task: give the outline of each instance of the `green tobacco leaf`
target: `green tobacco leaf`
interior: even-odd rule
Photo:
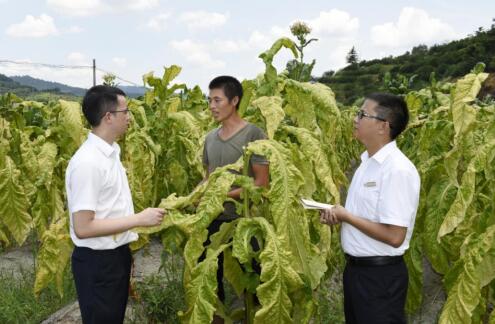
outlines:
[[[265,95],[269,96],[274,94],[276,88],[277,78],[277,72],[275,68],[272,64],[274,56],[279,52],[282,47],[285,47],[291,50],[296,59],[298,56],[296,45],[291,39],[287,38],[280,38],[274,43],[270,49],[266,51],[259,55],[259,58],[261,58],[265,64],[265,71],[264,78],[265,84],[258,88],[258,92],[261,96]]]
[[[473,106],[472,106],[467,103],[474,101],[481,87],[482,82],[487,78],[488,74],[486,73],[482,73],[476,74],[472,73],[467,75],[456,83],[456,87],[453,94],[452,111],[456,139],[462,136],[473,128],[476,117],[476,111]]]
[[[267,157],[270,163],[270,189],[268,194],[270,201],[270,209],[278,233],[278,226],[285,223],[283,219],[293,202],[298,202],[297,194],[304,181],[300,172],[291,162],[290,151],[277,142],[272,140],[259,140],[249,144],[246,150],[246,154],[257,154]]]
[[[43,185],[48,189],[51,185],[53,174],[57,160],[56,159],[58,151],[57,147],[54,143],[50,142],[45,142],[42,146],[40,151],[37,157],[39,171],[37,183],[38,187]]]
[[[58,100],[61,107],[59,118],[59,123],[66,131],[68,135],[72,138],[74,146],[76,148],[80,146],[84,140],[85,132],[81,114],[81,108],[79,103],[62,100]]]
[[[264,247],[259,256],[262,270],[260,279],[262,284],[257,288],[257,296],[261,304],[261,308],[257,311],[254,319],[256,323],[292,323],[291,315],[293,306],[289,296],[291,292],[295,291],[303,287],[303,282],[289,261],[290,257],[288,252],[284,247],[285,238],[277,236],[272,226],[263,218],[255,217],[257,218],[244,218],[239,221],[234,238],[233,255],[238,258],[241,262],[247,262],[251,249],[251,238],[254,233],[262,232],[265,241]]]
[[[191,270],[191,279],[185,284],[187,309],[186,313],[178,312],[182,322],[194,324],[205,323],[203,324],[211,323],[215,309],[217,298],[216,289],[217,291],[217,283],[218,255],[224,251],[229,245],[225,243],[214,250],[208,250],[206,258]]]
[[[20,134],[22,143],[20,146],[20,151],[22,159],[22,165],[20,168],[25,175],[29,182],[34,184],[39,176],[39,163],[37,158],[36,153],[37,148],[42,144],[37,141],[31,141],[29,137],[30,134],[28,132],[24,132]]]
[[[57,289],[60,296],[63,297],[63,275],[73,249],[73,245],[69,235],[68,222],[68,217],[63,217],[51,224],[48,230],[46,230],[41,239],[41,246],[37,256],[36,269],[36,275],[34,287],[35,294],[38,295],[51,281],[55,280]]]
[[[8,246],[10,245],[10,241],[8,237],[2,230],[2,228],[0,228],[0,242],[4,243],[3,244],[3,246]]]
[[[308,160],[312,161],[314,170],[320,182],[324,185],[326,190],[330,193],[333,199],[331,204],[336,204],[340,203],[340,194],[338,189],[334,182],[332,175],[333,173],[331,168],[324,153],[321,149],[321,144],[307,129],[288,126],[284,128],[291,134],[294,134],[301,145],[300,146],[302,151]]]
[[[269,140],[261,140],[249,144],[246,151],[261,155],[266,156],[270,162],[270,189],[268,193],[268,197],[270,202],[270,211],[277,234],[291,239],[287,241],[292,263],[296,270],[301,273],[310,286],[314,289],[319,283],[323,275],[327,269],[324,256],[320,254],[317,246],[311,243],[309,239],[309,219],[304,216],[304,212],[300,204],[298,194],[304,180],[300,172],[291,162],[290,151],[277,142]]]
[[[475,193],[476,173],[486,168],[487,153],[492,150],[495,143],[494,140],[479,148],[473,159],[469,162],[467,169],[463,175],[456,197],[444,219],[437,235],[437,239],[438,241],[444,236],[454,231],[459,224],[464,220],[467,210],[471,204]]]
[[[448,249],[444,244],[437,241],[437,235],[445,216],[456,196],[457,190],[457,186],[451,182],[449,178],[445,175],[439,178],[436,183],[433,184],[427,195],[428,199],[424,219],[423,246],[427,256],[435,271],[442,274],[446,273],[450,267],[447,253]]]
[[[54,178],[49,188],[42,187],[37,190],[36,194],[36,198],[31,209],[34,223],[39,236],[41,237],[48,228],[49,224],[67,215],[64,210],[64,195],[61,189],[63,184],[63,180],[59,178]]]
[[[417,311],[422,304],[423,298],[423,256],[421,244],[422,237],[415,233],[411,241],[410,246],[404,257],[408,270],[409,279],[407,292],[406,307],[407,312],[411,314]]]
[[[284,118],[285,114],[282,108],[282,99],[279,97],[260,97],[252,102],[252,106],[259,110],[263,116],[265,120],[267,133],[269,139],[273,139],[274,135],[280,124],[280,123]]]
[[[0,170],[0,220],[6,227],[19,245],[23,244],[32,227],[32,220],[28,212],[30,206],[29,202],[26,198],[24,190],[20,182],[20,171],[17,170],[12,160],[6,156],[4,168]]]
[[[447,300],[442,310],[439,321],[440,324],[449,323],[471,323],[471,318],[475,309],[481,301],[481,289],[495,279],[495,225],[487,228],[485,232],[478,237],[477,241],[463,257],[462,267],[462,271],[458,277],[448,295]]]
[[[239,116],[244,117],[246,110],[252,99],[256,91],[256,85],[254,81],[250,80],[244,80],[243,82],[242,80],[243,93],[243,97],[239,105],[238,112]]]
[[[129,183],[132,193],[134,205],[137,210],[142,210],[153,205],[153,191],[149,189],[153,188],[153,178],[155,170],[156,156],[153,147],[155,145],[147,133],[141,130],[132,131],[126,138],[125,147],[125,156],[124,163],[126,167]]]

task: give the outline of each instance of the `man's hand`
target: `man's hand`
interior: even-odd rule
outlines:
[[[161,208],[147,208],[137,214],[137,217],[139,225],[140,226],[148,227],[160,225],[163,219],[165,212],[165,210]]]
[[[329,209],[324,209],[320,210],[320,222],[324,224],[330,225],[334,225],[347,221],[349,213],[345,208],[339,205],[336,205]]]
[[[333,225],[340,223],[340,222],[335,215],[335,214],[333,211],[334,207],[333,207],[329,209],[324,209],[320,210],[320,221],[322,224]]]

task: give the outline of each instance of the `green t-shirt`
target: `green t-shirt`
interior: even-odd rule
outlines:
[[[218,133],[220,128],[215,129],[208,133],[205,140],[203,155],[203,163],[208,169],[209,173],[211,173],[218,167],[219,167],[234,163],[243,155],[243,147],[247,146],[250,142],[262,139],[266,139],[266,136],[262,130],[256,126],[250,123],[249,122],[246,126],[226,140],[223,140]],[[238,216],[235,212],[235,205],[231,202],[226,202],[224,205],[225,211],[216,219],[223,220],[229,220],[237,218]],[[252,168],[252,164],[269,164],[265,157],[257,155],[252,155],[250,161],[250,165],[248,173],[252,178],[254,175]]]

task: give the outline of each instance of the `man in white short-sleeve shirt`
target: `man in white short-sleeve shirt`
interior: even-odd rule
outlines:
[[[341,241],[347,262],[344,272],[344,307],[346,323],[406,323],[404,308],[407,293],[408,275],[402,256],[408,248],[412,234],[419,200],[420,186],[420,177],[414,165],[397,147],[395,138],[406,128],[409,116],[406,104],[402,98],[390,94],[377,93],[368,95],[354,121],[354,135],[367,149],[361,156],[361,164],[354,174],[347,197],[345,207],[339,206],[321,212],[321,222],[328,224],[342,223],[341,234]]]
[[[87,138],[71,159],[66,171],[66,187],[70,217],[70,234],[75,246],[72,256],[72,267],[83,323],[123,323],[128,296],[131,262],[131,256],[128,243],[137,240],[138,235],[129,230],[139,226],[154,226],[160,224],[165,210],[157,208],[148,208],[135,215],[132,200],[125,170],[120,160],[120,147],[115,142],[127,129],[130,120],[124,91],[117,88],[108,86],[95,86],[88,90],[83,100],[82,110],[92,129]]]

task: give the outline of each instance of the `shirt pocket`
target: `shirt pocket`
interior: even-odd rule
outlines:
[[[377,214],[377,210],[380,191],[380,185],[377,179],[365,179],[361,186],[360,192],[362,193],[361,198],[362,205],[363,211],[362,211],[366,218],[372,221],[378,221],[379,218]]]

